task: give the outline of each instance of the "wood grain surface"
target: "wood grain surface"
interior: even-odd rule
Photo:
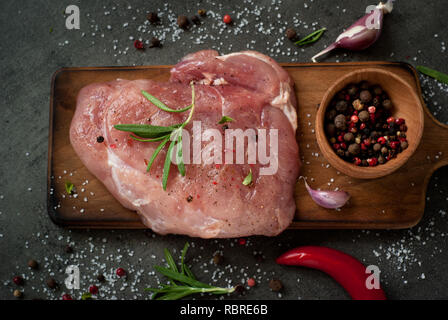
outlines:
[[[301,175],[306,177],[313,188],[330,189],[339,188],[348,191],[352,196],[350,203],[339,211],[320,208],[311,200],[301,180],[296,184],[295,195],[297,206],[296,216],[290,228],[295,229],[365,228],[378,229],[408,228],[418,223],[424,212],[426,188],[431,174],[438,168],[448,164],[448,127],[436,121],[424,106],[424,131],[421,142],[414,154],[402,167],[390,175],[381,178],[368,180],[351,178],[332,168],[323,156],[317,144],[314,126],[317,108],[328,88],[339,78],[352,71],[368,67],[381,68],[398,75],[406,81],[421,99],[421,90],[415,70],[409,64],[388,62],[353,62],[349,63],[283,64],[295,82],[298,105],[299,127],[297,134],[302,162]],[[75,153],[69,142],[69,126],[76,107],[76,97],[81,88],[91,83],[109,81],[119,78],[132,79],[147,78],[158,81],[166,81],[169,77],[170,66],[142,66],[140,67],[112,67],[66,68],[58,70],[53,76],[51,88],[48,177],[48,211],[52,220],[59,225],[76,228],[144,228],[137,214],[121,206],[106,189],[83,165]],[[78,194],[77,198],[67,196],[65,190],[65,181],[70,181],[75,185]]]

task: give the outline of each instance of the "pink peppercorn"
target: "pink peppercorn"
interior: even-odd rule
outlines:
[[[96,295],[97,294],[99,290],[97,286],[95,285],[93,285],[89,287],[89,291],[92,295]]]
[[[256,284],[256,282],[254,278],[249,278],[247,281],[248,286],[250,287],[254,287]]]
[[[365,123],[361,123],[360,126],[360,130],[364,130],[366,128],[366,124]]]
[[[65,294],[62,296],[62,300],[73,300],[73,299],[70,294]]]
[[[232,23],[232,19],[230,15],[227,14],[223,16],[223,22],[227,24],[228,24]]]
[[[24,283],[24,279],[20,276],[16,276],[13,278],[13,282],[17,285],[23,285]]]
[[[116,272],[117,276],[122,277],[126,275],[126,271],[124,269],[120,267],[121,268],[117,268]]]
[[[135,40],[134,43],[134,47],[139,50],[142,50],[144,47],[143,42],[139,40]]]
[[[340,149],[340,144],[336,143],[334,145],[333,143],[333,148],[336,150]]]
[[[362,163],[361,159],[357,157],[355,157],[354,160],[354,164],[358,166]]]
[[[370,106],[369,108],[368,106],[368,111],[370,114],[374,114],[376,111],[376,110],[375,106]]]
[[[245,245],[247,242],[248,241],[244,238],[239,238],[238,240],[238,244],[241,245]]]
[[[395,124],[397,125],[401,125],[405,123],[405,120],[403,118],[399,118],[395,120]]]
[[[381,144],[382,145],[384,145],[386,143],[386,139],[383,137],[379,137],[377,140],[377,142]]]
[[[397,141],[391,141],[390,143],[390,147],[393,149],[397,149],[399,145],[399,142]]]
[[[353,123],[357,123],[359,120],[359,119],[357,115],[353,115],[353,117],[352,115],[350,119]]]
[[[388,124],[390,124],[394,122],[395,120],[395,118],[393,117],[388,117],[390,118],[386,118],[388,119],[386,120]]]
[[[345,142],[341,142],[343,143],[340,143],[340,148],[346,150],[347,148],[347,146]]]
[[[371,166],[376,166],[378,162],[377,158],[371,158],[367,159],[367,161],[370,167]]]

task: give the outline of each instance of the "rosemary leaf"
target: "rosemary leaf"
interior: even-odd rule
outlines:
[[[183,149],[182,142],[182,132],[181,129],[179,135],[178,133],[177,141],[177,145],[176,143],[177,148],[176,157],[177,165],[179,172],[182,176],[185,176],[185,166],[183,160],[183,152],[182,147]]]
[[[162,102],[158,99],[147,92],[143,90],[141,90],[141,92],[143,96],[157,107],[162,110],[167,112],[171,112],[178,113],[186,111],[193,107],[192,106],[192,105],[179,109],[172,109],[167,106]]]
[[[167,137],[169,137],[169,135],[161,136],[157,138],[146,139],[142,139],[131,134],[130,137],[134,140],[144,142],[152,142],[164,140]]]
[[[162,184],[163,190],[167,191],[166,190],[167,182],[169,174],[170,169],[171,161],[172,156],[173,148],[177,140],[175,139],[172,140],[169,146],[165,160],[163,171]]]
[[[297,41],[295,44],[300,46],[316,42],[322,35],[326,29],[327,28],[322,28],[318,30]]]
[[[157,138],[169,134],[173,131],[181,126],[183,124],[177,124],[170,126],[156,126],[145,124],[118,124],[113,127],[118,130],[127,132],[131,132],[140,137],[145,138]]]
[[[168,249],[164,248],[165,259],[169,266],[172,271],[178,272],[178,270],[175,262],[171,254]]]
[[[159,145],[156,149],[152,155],[150,160],[147,166],[147,172],[149,172],[152,165],[155,159],[161,150],[169,140],[169,136],[166,136],[164,140]]]
[[[173,280],[175,280],[194,287],[203,288],[210,288],[213,287],[209,285],[198,281],[182,274],[178,272],[175,272],[167,268],[162,267],[158,266],[154,266],[155,269],[167,277]]]
[[[443,73],[433,69],[431,69],[427,67],[421,66],[416,66],[417,70],[424,74],[433,78],[443,83],[448,84],[448,74]]]

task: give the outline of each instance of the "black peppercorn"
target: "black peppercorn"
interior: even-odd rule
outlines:
[[[381,149],[381,153],[384,155],[388,154],[388,148],[386,147],[382,147]]]
[[[65,252],[68,253],[72,253],[73,251],[72,247],[68,245],[67,245],[65,249]]]
[[[344,136],[344,140],[347,142],[352,142],[354,140],[354,136],[353,133],[349,132],[350,133],[346,133]]]
[[[392,109],[392,104],[390,100],[388,99],[384,100],[383,99],[382,105],[385,110],[389,110]]]
[[[408,148],[408,142],[404,141],[402,141],[400,145],[403,151],[404,150]]]
[[[104,282],[105,280],[105,278],[103,274],[99,274],[97,277],[97,280],[100,282]]]
[[[346,119],[344,115],[342,114],[340,114],[336,116],[334,120],[334,123],[337,129],[341,130],[345,130],[346,128]]]
[[[381,87],[379,86],[375,86],[373,89],[373,93],[378,96],[382,94],[382,92],[383,92]]]
[[[222,255],[218,253],[213,256],[213,260],[214,264],[218,265],[222,264],[222,263],[224,259]]]
[[[365,90],[364,90],[360,92],[360,100],[364,103],[368,103],[372,100],[372,96],[370,92],[371,91]]]
[[[331,123],[329,123],[328,125],[327,123],[326,130],[327,134],[331,136],[333,136],[335,134],[336,130],[335,125]]]
[[[147,19],[150,23],[155,24],[161,21],[160,20],[160,19],[157,14],[158,13],[152,12],[147,15]]]
[[[342,149],[338,149],[336,153],[341,157],[345,156],[345,151]]]
[[[326,116],[327,120],[332,121],[333,121],[333,120],[336,116],[337,115],[337,111],[335,109],[331,109],[327,111]]]
[[[178,26],[183,29],[187,29],[190,23],[189,22],[188,18],[186,16],[180,15],[182,16],[178,16],[177,21]]]
[[[359,144],[353,143],[354,144],[350,144],[348,148],[348,152],[352,155],[356,155],[359,154],[360,150],[360,148]]]
[[[348,88],[348,90],[347,91],[350,96],[355,96],[357,94],[358,90],[357,86],[353,84],[351,84]]]
[[[286,37],[290,40],[292,40],[296,39],[297,35],[295,30],[291,28],[288,28],[286,31]]]
[[[56,283],[55,279],[51,278],[47,280],[47,286],[51,289],[55,289],[57,286],[57,281]]]
[[[191,202],[193,199],[194,198],[190,195],[189,195],[186,200],[188,201],[186,202]]]
[[[97,142],[100,143],[104,142],[104,137],[102,136],[98,136],[97,138]]]
[[[337,102],[335,108],[339,113],[342,113],[346,111],[348,106],[347,102],[345,100],[341,100]]]
[[[245,287],[241,284],[237,284],[235,287],[235,291],[240,294],[244,294],[245,290]]]
[[[198,12],[199,15],[203,17],[206,15],[206,10],[202,9],[199,9]]]
[[[283,289],[283,285],[281,281],[277,279],[271,279],[269,282],[269,287],[270,287],[272,291],[277,292],[281,291]]]
[[[365,122],[369,120],[370,119],[370,115],[368,111],[364,110],[359,113],[358,117],[360,121]]]
[[[38,264],[37,261],[32,259],[33,260],[29,260],[28,262],[28,266],[33,269],[37,269],[38,268]]]
[[[200,20],[198,16],[195,15],[191,17],[191,20],[194,24],[199,25],[200,25]]]
[[[375,145],[374,143],[373,149],[375,152],[379,152],[380,151],[382,147],[381,144],[377,143]]]
[[[159,39],[155,37],[154,36],[151,40],[151,44],[149,46],[150,48],[155,47],[161,47],[161,43]]]

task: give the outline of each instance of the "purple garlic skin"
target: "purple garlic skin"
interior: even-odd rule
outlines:
[[[385,13],[390,13],[393,8],[393,0],[389,0],[386,4],[381,3],[375,7],[369,8],[371,11],[351,25],[348,29],[338,36],[335,42],[319,53],[312,57],[312,61],[315,63],[317,58],[331,51],[336,48],[342,48],[355,51],[363,50],[367,48],[377,41],[381,34],[383,23],[383,18]]]
[[[327,191],[315,190],[311,188],[308,184],[304,178],[305,185],[308,192],[315,203],[322,207],[329,209],[336,209],[340,208],[345,205],[350,198],[350,194],[344,191]]]

